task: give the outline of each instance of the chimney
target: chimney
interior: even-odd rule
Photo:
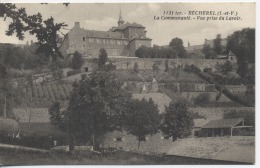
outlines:
[[[80,27],[80,22],[75,22],[75,27]]]

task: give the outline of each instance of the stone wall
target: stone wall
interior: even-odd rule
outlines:
[[[127,57],[122,57],[118,58],[114,57],[109,57],[109,60],[115,65],[117,70],[123,69],[127,70],[127,69],[131,70],[133,69],[135,64],[137,64],[139,69],[153,69],[153,65],[156,64],[156,65],[160,70],[164,71],[165,69],[165,64],[168,59],[168,64],[169,68],[175,68],[179,66],[180,66],[184,68],[186,64],[188,65],[192,65],[192,64],[198,67],[202,70],[205,68],[214,68],[217,63],[223,63],[227,60],[221,59],[175,59],[171,59],[151,58],[147,58]],[[88,62],[91,60],[87,58],[83,67],[89,66]]]
[[[223,94],[221,94],[218,100],[219,101],[216,101],[216,98],[219,93],[217,92],[181,92],[181,94],[180,92],[181,96],[189,100],[193,100],[199,96],[201,94],[205,93],[210,95],[210,99],[209,101],[215,102],[215,101],[218,102],[233,102],[230,99]]]

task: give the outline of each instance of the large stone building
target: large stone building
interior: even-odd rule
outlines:
[[[110,30],[106,31],[88,30],[80,27],[80,23],[75,21],[75,26],[67,33],[60,47],[61,53],[65,56],[71,55],[76,51],[80,52],[83,56],[88,57],[98,57],[99,49],[102,48],[106,49],[108,56],[135,56],[135,52],[140,46],[144,45],[150,47],[152,39],[146,37],[146,32],[145,27],[140,24],[134,23],[124,22],[120,12],[120,13],[117,27],[112,27]]]

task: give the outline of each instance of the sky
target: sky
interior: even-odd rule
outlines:
[[[235,3],[120,3],[99,3],[71,4],[67,7],[60,4],[49,4],[45,5],[37,4],[17,4],[18,7],[25,7],[28,14],[35,14],[39,12],[42,14],[44,19],[46,19],[52,16],[56,22],[64,22],[69,25],[67,28],[61,31],[65,34],[73,27],[75,22],[80,22],[80,27],[91,30],[101,30],[106,31],[117,24],[120,9],[121,8],[123,20],[130,23],[135,22],[141,24],[146,27],[147,37],[152,38],[152,44],[163,45],[168,45],[171,40],[176,37],[181,38],[185,47],[190,41],[190,45],[198,45],[203,44],[205,39],[214,39],[217,34],[221,34],[222,38],[223,38],[237,30],[248,27],[255,28],[256,24],[255,13],[255,3],[246,3],[239,2]],[[190,11],[233,11],[238,12],[238,15],[243,19],[230,21],[224,20],[215,20],[211,21],[201,20],[190,20],[186,21],[180,20],[155,20],[153,16],[162,16],[164,11],[170,11],[187,13]],[[36,38],[30,35],[26,34],[24,41],[20,41],[14,36],[6,36],[5,32],[8,28],[8,20],[3,22],[3,18],[0,18],[0,43],[25,43],[32,40],[36,41]],[[196,18],[197,16],[193,15],[192,17]]]

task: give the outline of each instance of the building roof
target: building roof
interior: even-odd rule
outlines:
[[[213,120],[209,122],[203,126],[201,127],[204,128],[230,128],[237,125],[238,124],[244,120],[244,118],[235,118],[231,119],[225,119]]]
[[[134,40],[147,40],[151,41],[153,39],[148,38],[143,36],[144,37],[136,37],[130,40],[130,42]]]
[[[120,32],[103,31],[91,30],[85,30],[86,36],[89,37],[104,38],[120,39],[126,39],[126,37]]]
[[[133,27],[142,28],[146,28],[140,24],[134,23],[136,22],[132,23],[127,22],[125,23],[120,26],[115,28],[115,29],[119,29],[122,30],[128,27]]]

